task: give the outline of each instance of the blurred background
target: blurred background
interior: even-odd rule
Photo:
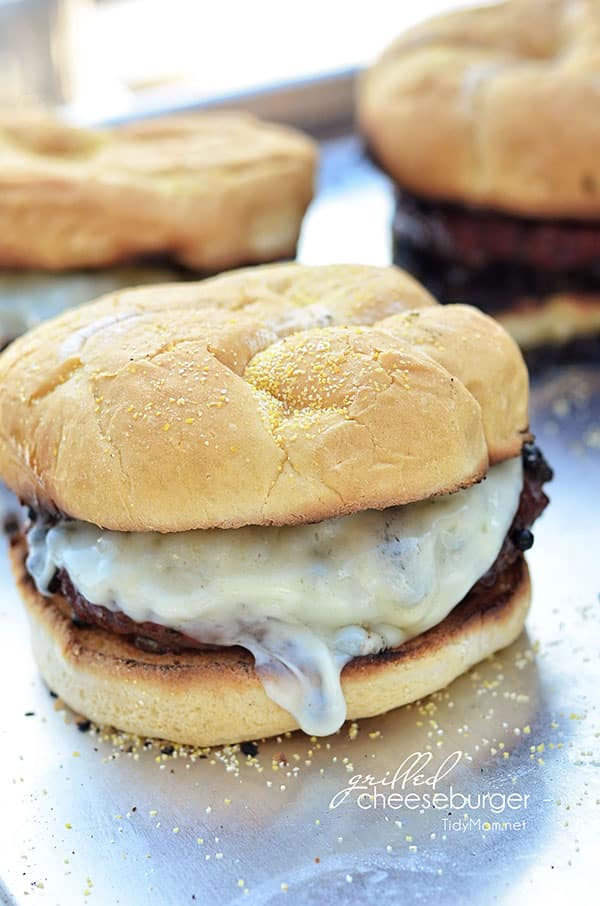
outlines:
[[[376,57],[383,47],[403,28],[431,14],[464,5],[457,0],[372,0],[367,3],[348,0],[306,0],[299,4],[277,0],[126,0],[0,0],[0,106],[42,104],[56,107],[74,123],[95,124],[202,106],[243,106],[269,118],[314,129],[351,119],[352,80],[358,69]]]

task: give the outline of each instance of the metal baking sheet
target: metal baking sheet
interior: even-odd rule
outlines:
[[[235,748],[195,753],[86,727],[52,698],[38,677],[29,651],[26,625],[3,555],[0,564],[2,647],[0,670],[3,718],[0,727],[0,899],[7,903],[92,904],[300,904],[369,902],[390,903],[553,903],[562,895],[588,902],[596,889],[600,824],[600,725],[598,706],[600,634],[598,501],[600,454],[600,368],[573,368],[547,373],[533,383],[532,423],[544,452],[556,469],[551,505],[535,528],[536,542],[529,556],[535,594],[526,633],[510,648],[482,664],[447,689],[416,705],[344,728],[338,735],[317,742],[300,734],[260,743],[255,757]],[[306,261],[356,260],[383,264],[390,259],[386,223],[392,198],[384,181],[363,159],[353,139],[340,139],[326,144],[322,194],[308,218],[300,255]],[[428,807],[424,793],[452,794],[453,806]]]

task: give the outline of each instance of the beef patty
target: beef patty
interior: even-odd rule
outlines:
[[[584,271],[600,269],[600,220],[582,220],[522,217],[494,210],[426,199],[400,189],[397,193],[397,208],[394,229],[397,236],[443,258],[473,269],[480,269],[495,262],[514,262],[549,272]]]
[[[489,598],[506,592],[514,577],[520,575],[520,564],[523,552],[533,545],[531,526],[547,505],[548,499],[543,490],[543,484],[552,479],[552,471],[538,448],[532,444],[526,444],[523,449],[524,483],[517,512],[498,556],[491,568],[483,575],[469,593],[468,597]],[[138,648],[155,653],[178,652],[187,649],[209,649],[215,646],[204,644],[176,630],[151,622],[137,623],[120,611],[113,611],[90,602],[79,593],[65,570],[59,570],[54,578],[51,587],[52,592],[60,592],[70,607],[72,621],[78,626],[96,626],[129,638]]]
[[[393,228],[394,262],[412,273],[442,302],[468,302],[489,311],[505,310],[516,300],[526,297],[530,302],[563,292],[600,293],[600,221],[583,221],[518,217],[489,209],[468,207],[452,203],[428,200],[399,190]]]

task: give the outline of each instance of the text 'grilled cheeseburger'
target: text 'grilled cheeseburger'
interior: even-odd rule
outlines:
[[[497,323],[468,305],[439,306],[417,283],[395,268],[278,266],[236,272],[197,284],[146,287],[113,294],[51,320],[17,341],[0,358],[0,475],[30,509],[31,525],[12,545],[14,571],[31,620],[35,656],[45,680],[67,703],[91,719],[145,735],[204,745],[230,742],[302,728],[313,734],[330,734],[347,718],[375,715],[439,689],[480,659],[510,643],[521,631],[529,601],[529,581],[522,551],[532,544],[531,525],[547,503],[541,484],[552,475],[528,435],[528,376],[516,344]]]

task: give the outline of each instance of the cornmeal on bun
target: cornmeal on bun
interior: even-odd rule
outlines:
[[[478,661],[514,640],[522,629],[529,602],[529,580],[522,552],[532,544],[531,525],[548,502],[541,487],[552,475],[528,432],[528,377],[519,348],[499,324],[468,305],[439,306],[413,279],[393,267],[276,265],[237,272],[195,284],[146,287],[114,293],[43,324],[15,342],[0,357],[0,476],[30,509],[29,525],[12,540],[12,563],[31,620],[34,654],[45,680],[69,705],[91,719],[133,732],[201,745],[238,741],[296,729],[326,736],[349,719],[378,714],[441,688]]]
[[[600,96],[597,88],[600,5],[596,0],[509,0],[495,5],[464,9],[431,19],[403,33],[361,79],[358,101],[358,120],[372,155],[396,184],[397,205],[393,228],[396,262],[408,268],[443,302],[470,301],[498,317],[533,360],[600,355]]]

